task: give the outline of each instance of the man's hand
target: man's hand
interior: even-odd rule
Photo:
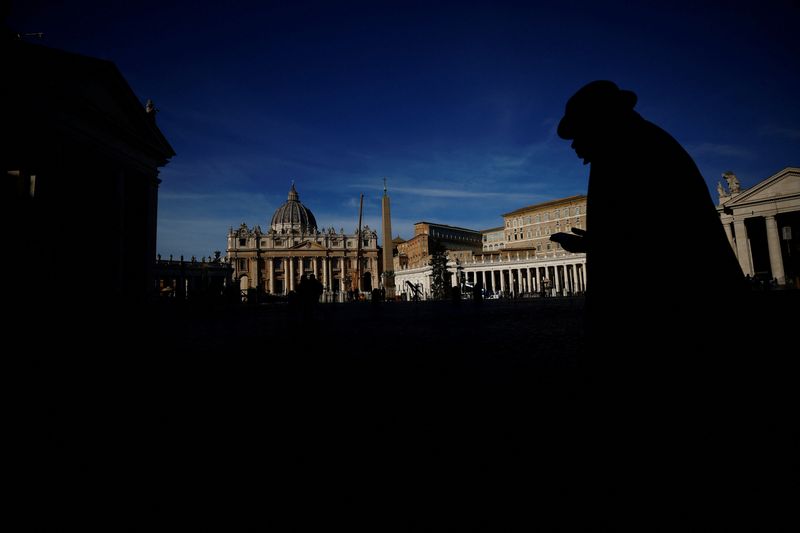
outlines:
[[[586,231],[578,228],[571,228],[571,233],[557,233],[550,236],[550,240],[559,244],[568,252],[577,253],[585,253],[587,250],[587,236]]]

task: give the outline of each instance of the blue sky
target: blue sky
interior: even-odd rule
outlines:
[[[425,220],[479,229],[500,225],[500,215],[524,205],[585,192],[588,170],[554,131],[568,97],[589,80],[610,79],[639,95],[638,111],[676,137],[696,160],[712,191],[723,171],[734,170],[745,188],[787,166],[800,166],[800,43],[796,36],[800,5],[791,1],[729,2],[416,2],[412,1],[332,2],[205,2],[155,1],[52,2],[31,0],[14,2],[8,24],[17,32],[44,32],[43,44],[114,61],[142,101],[151,97],[159,110],[158,123],[178,155],[161,171],[158,250],[164,255],[203,256],[224,248],[227,229],[242,222],[267,228],[272,212],[285,200],[292,179],[320,225],[353,230],[357,223],[359,194],[365,194],[364,222],[378,228],[383,176],[389,177],[394,233],[409,238],[414,221]]]

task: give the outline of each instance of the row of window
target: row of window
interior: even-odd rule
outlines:
[[[538,223],[565,218],[572,216],[579,216],[583,213],[585,213],[585,209],[582,209],[582,206],[577,206],[554,210],[541,214],[513,218],[506,221],[506,228],[525,226],[534,223]]]
[[[571,227],[581,228],[582,224],[580,219],[576,219],[573,224],[566,223],[562,228],[560,222],[556,222],[554,230],[551,232],[551,226],[537,227],[533,229],[530,228],[526,230],[520,229],[519,230],[515,229],[511,232],[506,233],[507,240],[521,240],[544,236],[564,231]]]
[[[238,258],[238,271],[248,271],[248,259],[244,258]],[[276,270],[281,270],[284,266],[285,259],[279,259],[277,258],[272,260],[273,262],[273,268]],[[310,269],[313,267],[312,258],[302,258],[302,269]],[[355,258],[346,258],[344,265],[348,268],[355,269],[357,264]],[[342,264],[343,258],[331,258],[331,268],[338,269]],[[362,258],[362,268],[369,268],[369,259]]]
[[[279,247],[283,246],[288,243],[283,241],[277,238],[274,242],[274,247]],[[248,246],[246,238],[239,238],[239,247],[246,247]],[[362,247],[370,247],[370,240],[365,238],[362,242]],[[330,246],[338,246],[340,242],[336,239],[330,239]],[[344,243],[346,247],[351,248],[355,246],[354,241],[348,241]],[[262,247],[267,247],[267,241],[262,239],[261,244]],[[324,244],[324,241],[315,241],[320,244]]]
[[[431,230],[430,236],[433,237],[447,239],[451,240],[472,241],[477,240],[479,237],[476,235],[460,233],[449,231]]]

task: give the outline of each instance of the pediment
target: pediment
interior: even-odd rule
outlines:
[[[290,250],[307,251],[327,251],[327,248],[315,242],[306,241],[296,244],[289,248]]]
[[[159,167],[175,154],[167,140],[145,111],[144,106],[116,66],[109,61],[22,42],[15,42],[11,50],[9,71],[14,78],[27,81],[19,87],[36,87],[42,89],[18,94],[19,100],[16,104],[29,111],[43,112],[48,120],[60,121],[72,129],[83,130],[91,136],[102,139],[112,138],[146,151],[159,160]]]
[[[724,202],[725,208],[733,208],[752,203],[756,203],[775,200],[781,198],[796,196],[800,195],[800,168],[788,167],[766,179],[747,190]]]

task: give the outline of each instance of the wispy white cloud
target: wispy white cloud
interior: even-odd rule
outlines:
[[[472,191],[454,188],[437,188],[415,187],[402,187],[392,187],[392,194],[407,194],[420,197],[439,198],[462,199],[481,199],[498,198],[516,200],[520,198],[520,194],[516,193],[511,193],[491,191]]]
[[[773,124],[761,126],[758,130],[759,135],[766,136],[780,137],[792,140],[800,140],[800,128],[794,128],[781,126]]]
[[[710,156],[729,157],[749,159],[756,157],[752,150],[738,146],[732,145],[706,142],[687,146],[687,151],[694,156]]]

